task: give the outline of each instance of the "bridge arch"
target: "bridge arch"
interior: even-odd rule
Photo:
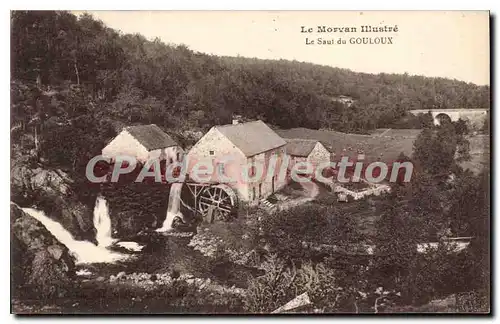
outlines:
[[[446,120],[450,119],[454,122],[460,119],[464,120],[470,124],[473,129],[477,129],[481,128],[485,121],[488,117],[489,112],[489,108],[459,108],[455,109],[420,109],[410,110],[409,112],[414,115],[422,114],[431,113],[434,120],[434,125],[440,125],[440,119]]]
[[[445,124],[450,123],[452,122],[452,118],[449,114],[442,112],[440,112],[434,115],[434,124],[437,125],[441,125]]]

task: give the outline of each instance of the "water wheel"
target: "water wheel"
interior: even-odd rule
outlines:
[[[210,186],[205,187],[201,192],[198,198],[198,210],[204,218],[210,222],[219,221],[229,221],[235,216],[237,198],[236,195],[232,189],[226,185],[220,184],[222,185]]]

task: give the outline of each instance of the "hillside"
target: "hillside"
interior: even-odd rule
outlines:
[[[413,142],[421,131],[416,129],[394,130],[378,129],[369,135],[354,134],[350,134],[327,130],[316,130],[301,128],[283,130],[279,129],[275,132],[286,138],[302,138],[315,139],[323,142],[329,145],[335,154],[339,156],[343,154],[352,157],[357,157],[358,151],[359,150],[364,152],[366,161],[375,161],[379,158],[384,161],[390,162],[396,160],[401,152],[408,156],[411,155],[413,148]]]
[[[21,144],[26,153],[35,148],[48,164],[81,173],[81,167],[124,125],[155,123],[176,138],[182,145],[189,146],[194,140],[183,135],[189,132],[203,133],[211,126],[230,122],[232,115],[237,114],[250,119],[259,119],[283,129],[302,127],[312,129],[333,129],[340,132],[368,134],[377,128],[390,127],[403,117],[408,109],[438,107],[489,107],[489,87],[476,85],[449,79],[405,75],[385,74],[374,75],[319,65],[282,60],[276,61],[234,57],[220,57],[194,52],[183,45],[177,46],[167,45],[159,40],[150,41],[140,35],[123,34],[108,27],[88,15],[77,17],[69,12],[37,11],[24,12],[16,11],[11,14],[11,119],[14,143]],[[339,134],[348,143],[370,143],[370,137]],[[349,106],[335,100],[340,94],[353,97],[354,103]],[[392,151],[399,153],[406,147],[393,146]],[[382,141],[381,145],[393,145]]]
[[[392,304],[414,306],[457,292],[474,292],[482,298],[489,295],[490,283],[489,260],[489,164],[479,176],[456,167],[468,155],[465,121],[433,127],[431,115],[408,116],[407,109],[439,107],[489,107],[489,87],[440,78],[387,74],[373,75],[306,63],[212,56],[137,35],[124,35],[85,14],[79,18],[67,12],[15,11],[11,13],[11,201],[40,222],[76,256],[90,251],[92,264],[77,258],[67,293],[57,285],[66,274],[54,277],[65,254],[52,240],[27,254],[14,246],[14,259],[34,281],[21,278],[24,294],[13,302],[15,312],[162,313],[268,313],[287,303],[299,293],[307,293],[316,313],[377,313]],[[172,186],[152,181],[93,183],[86,176],[86,166],[124,126],[155,123],[187,149],[213,125],[229,123],[236,113],[244,120],[262,119],[284,137],[317,139],[332,147],[336,155],[365,153],[368,160],[395,161],[401,152],[417,163],[419,172],[409,182],[399,181],[391,186],[391,193],[350,202],[340,202],[337,194],[316,184],[292,182],[279,192],[259,190],[258,207],[239,200],[236,219],[221,223],[211,207],[205,212],[215,223],[200,224],[191,217],[195,203],[202,204],[185,184]],[[423,254],[418,253],[419,242],[435,242],[449,236],[472,237],[468,249],[458,255],[445,248]],[[488,135],[469,137],[473,160],[468,163],[475,169],[489,152]],[[93,258],[104,251],[106,260],[116,252],[121,255],[115,264],[102,264]],[[375,245],[374,252],[358,258],[357,247],[364,242]],[[177,231],[163,232],[166,216],[176,216]],[[25,233],[34,239],[23,243],[39,245],[39,230]],[[219,186],[197,191],[200,196],[220,192]],[[212,205],[220,208],[228,200],[212,199]],[[121,179],[135,179],[142,166]],[[345,188],[367,187],[367,183],[350,183]],[[40,294],[35,286],[46,287],[50,294]],[[349,97],[349,104],[338,99]],[[34,257],[37,262],[22,262]]]
[[[13,79],[36,82],[42,87],[66,87],[70,84],[80,86],[85,92],[86,97],[115,118],[145,123],[154,119],[160,126],[173,127],[184,125],[205,127],[228,122],[234,112],[252,118],[259,118],[269,123],[283,127],[332,128],[341,131],[357,131],[385,127],[399,119],[410,109],[465,107],[489,107],[489,88],[450,79],[391,74],[376,75],[319,65],[282,60],[266,60],[237,57],[220,57],[193,52],[183,45],[177,46],[167,45],[159,40],[149,41],[141,35],[125,35],[108,27],[88,15],[78,17],[66,12],[12,12],[11,66]],[[352,96],[355,105],[347,107],[333,99],[340,95]]]
[[[421,130],[417,129],[376,129],[370,135],[352,134],[343,133],[329,130],[316,130],[304,128],[295,128],[291,129],[274,129],[278,134],[285,138],[303,138],[319,140],[328,145],[337,156],[346,155],[353,158],[357,158],[358,150],[364,151],[366,162],[375,161],[379,159],[385,162],[390,163],[396,161],[401,153],[407,156],[412,156],[414,142]],[[490,143],[488,135],[472,135],[467,137],[470,144],[470,150],[471,160],[463,162],[460,164],[465,169],[470,169],[476,173],[482,170],[485,162],[489,161],[490,157]]]

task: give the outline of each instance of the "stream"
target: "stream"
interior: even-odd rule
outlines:
[[[170,196],[166,220],[160,229],[140,233],[126,241],[112,237],[111,221],[107,201],[100,195],[96,200],[93,219],[96,235],[97,245],[87,241],[78,241],[59,223],[53,220],[42,211],[31,208],[23,208],[24,212],[38,220],[53,234],[56,239],[66,246],[75,258],[76,272],[75,284],[79,287],[70,296],[54,302],[58,311],[81,313],[123,311],[122,307],[144,311],[155,305],[161,310],[176,310],[165,306],[168,301],[163,300],[162,304],[154,298],[148,295],[147,291],[155,287],[154,279],[161,278],[174,279],[179,278],[189,282],[206,280],[211,283],[211,287],[219,290],[228,288],[231,292],[246,288],[248,279],[258,274],[255,269],[208,257],[188,246],[193,233],[181,233],[171,229],[171,222],[175,216],[180,216],[179,207],[172,198],[175,194]],[[147,278],[143,282],[141,278]]]

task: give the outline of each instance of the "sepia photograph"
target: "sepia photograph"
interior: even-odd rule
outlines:
[[[95,314],[330,315],[444,314],[491,315],[491,166],[490,11],[46,11],[12,10],[10,16],[10,311],[15,315]]]

